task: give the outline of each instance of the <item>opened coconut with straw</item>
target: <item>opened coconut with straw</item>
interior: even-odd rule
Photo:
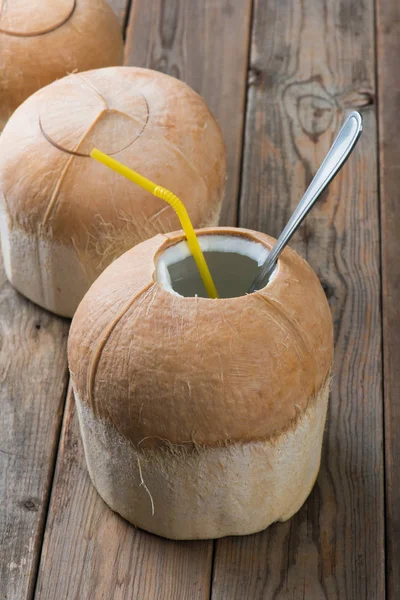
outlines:
[[[273,245],[273,238],[250,230],[231,228],[198,229],[197,241],[218,296],[214,298],[201,262],[197,259],[184,232],[160,234],[126,252],[103,272],[82,300],[73,319],[68,346],[69,365],[89,472],[93,483],[106,503],[130,522],[150,532],[172,539],[203,539],[257,532],[274,522],[287,520],[299,509],[310,492],[318,473],[329,389],[333,350],[332,322],[329,307],[318,278],[307,263],[291,249],[285,248],[267,285],[253,293],[246,293]],[[174,198],[150,181],[146,189],[173,202]],[[133,174],[129,177],[140,184],[145,183]]]
[[[185,84],[170,76],[150,70],[131,67],[115,67],[74,74],[59,80],[36,92],[16,110],[0,136],[0,225],[3,254],[7,278],[20,292],[38,304],[58,314],[71,317],[85,293],[97,277],[112,261],[134,245],[159,233],[176,230],[180,225],[173,209],[160,198],[148,197],[148,193],[90,159],[90,153],[94,146],[134,168],[147,177],[174,191],[184,201],[195,227],[215,225],[218,221],[225,183],[226,163],[224,146],[219,126],[200,96]]]
[[[0,0],[0,132],[15,109],[30,95],[45,85],[74,71],[78,71],[123,64],[123,44],[121,31],[115,15],[105,0]]]
[[[134,247],[109,266],[86,294],[73,319],[69,342],[69,363],[89,472],[94,485],[107,504],[135,526],[172,539],[199,539],[253,533],[274,522],[287,520],[300,508],[313,487],[318,472],[329,391],[329,381],[333,350],[332,323],[329,307],[318,279],[306,262],[290,249],[285,250],[267,287],[248,295],[247,289],[274,241],[269,236],[243,229],[213,228],[198,231],[198,236],[220,297],[212,300],[206,294],[182,233],[159,235]]]

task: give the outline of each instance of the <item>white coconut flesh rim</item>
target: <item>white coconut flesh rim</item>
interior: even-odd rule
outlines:
[[[270,251],[260,243],[237,236],[217,235],[200,235],[198,239],[216,286],[220,298],[234,298],[246,295],[251,284]],[[208,298],[208,296],[186,241],[181,241],[165,250],[158,258],[156,265],[155,278],[159,285],[170,293],[180,297],[201,297]],[[276,267],[268,283],[275,278],[277,271]]]

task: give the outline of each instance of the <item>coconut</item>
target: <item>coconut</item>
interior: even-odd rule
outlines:
[[[71,316],[91,284],[110,262],[137,243],[158,233],[178,229],[179,222],[172,207],[90,158],[89,153],[95,147],[133,168],[148,178],[174,192],[185,204],[194,226],[213,225],[218,221],[225,181],[225,151],[219,126],[203,101],[190,87],[174,78],[154,71],[130,67],[115,67],[74,74],[51,84],[35,93],[20,106],[8,122],[0,138],[0,225],[6,274],[11,283],[23,294],[38,304],[60,315]]]
[[[107,504],[134,525],[161,536],[176,539],[200,539],[254,533],[275,522],[288,520],[301,506],[313,487],[319,467],[333,352],[332,322],[329,307],[320,283],[310,266],[290,248],[285,249],[267,286],[251,294],[245,293],[275,240],[269,236],[244,229],[212,228],[199,231],[199,239],[221,298],[208,299],[182,233],[156,236],[127,252],[106,269],[85,296],[73,319],[68,348],[70,369],[88,468],[93,484]]]
[[[105,0],[5,0],[0,7],[0,54],[1,58],[0,77],[0,130],[16,108],[29,96],[42,87],[74,70],[83,71],[94,68],[123,64],[123,45],[121,32],[115,15]]]

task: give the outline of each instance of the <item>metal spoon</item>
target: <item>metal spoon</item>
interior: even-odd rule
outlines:
[[[316,202],[322,192],[328,185],[343,165],[355,146],[362,132],[362,117],[357,111],[353,111],[349,116],[343,125],[324,160],[294,212],[278,239],[275,245],[269,253],[259,273],[253,281],[248,291],[250,293],[265,286],[267,283],[274,269],[279,256],[295,232]]]

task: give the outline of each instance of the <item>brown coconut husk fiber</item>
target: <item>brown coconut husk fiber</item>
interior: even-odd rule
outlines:
[[[166,537],[181,539],[196,539],[246,534],[261,530],[276,520],[286,520],[299,509],[313,486],[319,467],[333,354],[333,331],[329,306],[317,277],[305,261],[288,247],[282,254],[268,286],[251,294],[245,294],[257,268],[275,241],[267,235],[237,228],[212,228],[199,231],[199,239],[222,298],[210,299],[201,295],[182,233],[159,235],[128,251],[105,270],[83,299],[73,319],[68,347],[69,363],[90,476],[99,493],[112,508],[137,526]],[[224,264],[234,278],[212,271],[216,264]],[[187,279],[188,297],[183,292],[182,279]]]

